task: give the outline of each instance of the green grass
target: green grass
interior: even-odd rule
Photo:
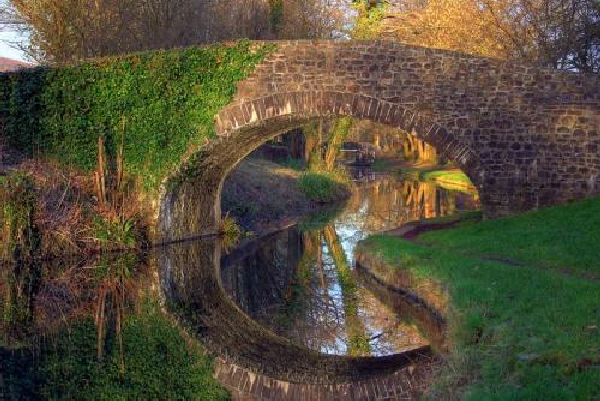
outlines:
[[[451,296],[450,333],[452,344],[448,362],[439,376],[432,395],[436,398],[460,398],[476,400],[538,400],[597,399],[600,395],[600,286],[599,280],[580,277],[578,273],[600,273],[598,251],[600,199],[596,199],[494,221],[468,222],[456,229],[425,233],[420,238],[425,244],[413,243],[390,236],[373,236],[366,241],[365,250],[382,255],[389,263],[412,272],[415,276],[435,278],[447,284]],[[528,266],[518,266],[486,259],[489,254],[512,258]]]
[[[423,173],[422,176],[425,180],[430,180],[437,181],[459,185],[466,186],[473,186],[473,185],[469,178],[462,171],[458,170],[440,170],[436,171],[428,171]]]
[[[592,199],[579,202],[575,204],[544,209],[523,214],[517,217],[483,221],[479,222],[471,221],[463,223],[459,229],[424,233],[421,238],[426,243],[433,246],[442,245],[447,249],[466,256],[470,254],[485,255],[514,259],[522,263],[543,268],[566,269],[581,273],[600,273],[600,199]]]
[[[428,179],[434,180],[438,179],[440,180],[457,182],[458,183],[471,184],[471,182],[467,176],[461,171],[457,170],[439,170],[437,171],[429,171],[423,173],[423,178]]]
[[[476,193],[476,188],[466,174],[459,170],[454,169],[450,170],[425,171],[420,174],[422,179],[435,182],[439,186],[445,189],[451,190],[455,190],[467,193]]]
[[[325,203],[334,202],[342,199],[348,196],[347,182],[346,178],[337,172],[305,172],[298,178],[298,184],[301,191],[306,195],[309,200],[320,203]]]

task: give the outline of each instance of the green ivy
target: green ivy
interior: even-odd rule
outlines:
[[[244,79],[273,47],[268,45],[253,50],[249,41],[245,40],[232,45],[217,45],[209,47],[146,52],[85,62],[75,65],[58,68],[38,68],[10,74],[0,74],[0,121],[4,119],[4,131],[11,145],[31,156],[47,157],[85,171],[92,171],[96,166],[98,135],[104,135],[107,151],[115,151],[122,129],[122,119],[125,118],[125,134],[124,163],[126,172],[140,177],[145,189],[156,189],[161,181],[177,166],[187,150],[214,136],[214,117],[222,107],[229,103],[236,90],[237,82]]]

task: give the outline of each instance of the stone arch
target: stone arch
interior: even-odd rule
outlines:
[[[158,222],[159,236],[163,241],[178,240],[204,234],[214,234],[220,215],[220,192],[224,179],[237,162],[269,138],[319,117],[351,116],[399,128],[424,140],[452,159],[473,181],[479,191],[485,215],[495,217],[600,193],[600,79],[445,51],[378,41],[291,41],[277,43],[277,50],[256,67],[255,73],[239,84],[235,98],[217,114],[215,124],[216,139],[190,152],[191,156],[174,171],[162,189]],[[310,367],[324,361],[339,382],[356,380],[374,362],[321,356],[300,349],[267,332],[242,313],[225,295],[211,266],[219,256],[211,244],[199,253],[165,254],[163,280],[165,288],[188,309],[203,310],[203,316],[182,316],[209,345],[214,352],[235,364],[270,377],[277,376],[297,382],[324,384]],[[284,376],[271,364],[261,365],[256,344],[267,345],[289,357],[291,362]],[[392,368],[390,359],[377,361],[382,372]],[[406,358],[397,357],[392,370],[408,362]],[[252,346],[244,350],[246,341]]]
[[[165,193],[162,203],[161,219],[163,238],[174,236],[178,239],[215,232],[220,219],[220,194],[225,178],[235,165],[261,144],[279,134],[317,118],[349,116],[361,120],[367,120],[402,130],[419,138],[436,148],[468,175],[481,192],[482,187],[478,185],[483,172],[476,152],[450,132],[436,124],[430,116],[419,114],[393,103],[374,97],[336,92],[325,92],[306,91],[273,94],[232,104],[222,110],[216,118],[216,130],[220,139],[202,149],[178,174],[187,178],[169,193]]]
[[[565,73],[539,67],[386,41],[354,41],[312,40],[274,42],[276,50],[255,68],[254,72],[239,84],[234,100],[217,114],[215,124],[216,140],[193,151],[191,157],[173,172],[161,194],[158,233],[162,240],[177,239],[213,232],[220,211],[216,201],[222,180],[232,166],[261,141],[313,118],[350,115],[395,127],[418,136],[454,161],[471,179],[479,190],[484,216],[496,217],[600,194],[600,77]]]
[[[423,140],[437,148],[453,161],[477,183],[477,171],[479,162],[477,153],[453,134],[436,123],[432,115],[422,114],[383,99],[366,95],[332,91],[306,91],[302,92],[288,92],[273,94],[258,98],[246,100],[233,104],[222,110],[216,118],[216,131],[229,136],[229,132],[241,132],[258,124],[269,124],[270,119],[286,117],[295,118],[334,117],[349,116],[360,120],[364,119],[402,130]]]

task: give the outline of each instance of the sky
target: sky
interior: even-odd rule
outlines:
[[[18,60],[25,61],[25,55],[24,53],[9,46],[8,42],[22,41],[27,40],[16,32],[8,29],[0,25],[0,57],[5,57]],[[7,4],[7,0],[0,0],[0,7]]]
[[[9,46],[7,42],[22,41],[24,40],[18,33],[10,31],[2,31],[0,34],[0,57],[5,57],[17,60],[25,61],[25,54],[19,50],[13,48]]]

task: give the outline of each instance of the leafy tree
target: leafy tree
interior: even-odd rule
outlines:
[[[308,0],[300,2],[295,0],[237,0],[234,8],[230,0],[8,0],[8,6],[0,7],[0,20],[29,34],[30,42],[26,50],[31,57],[40,61],[63,63],[84,58],[108,56],[145,50],[170,48],[242,38],[259,39],[292,38],[312,38],[329,37],[343,25],[346,14],[342,6],[345,0]]]
[[[402,1],[389,1],[377,8],[363,2],[354,3],[359,15],[354,31],[354,37],[391,37],[406,43],[458,51],[491,57],[532,61],[542,65],[585,72],[600,73],[600,2],[593,0],[428,0],[406,0]]]

